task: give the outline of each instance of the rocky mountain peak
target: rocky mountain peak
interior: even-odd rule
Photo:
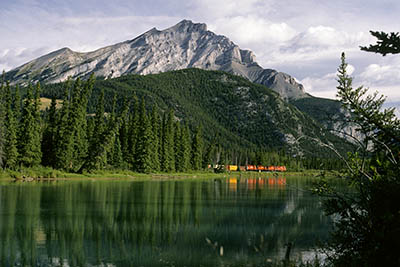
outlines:
[[[185,19],[175,25],[163,31],[185,32],[203,32],[207,31],[207,25],[203,23],[194,23],[190,20],[187,20]]]
[[[219,35],[207,30],[206,24],[193,22],[189,20],[183,20],[177,24],[164,30],[152,29],[134,39],[102,48],[92,52],[84,53],[75,52],[67,48],[63,48],[27,63],[9,72],[7,78],[14,83],[23,83],[40,81],[52,83],[63,81],[71,77],[86,77],[92,73],[107,78],[112,78],[131,73],[144,74],[156,73],[187,68],[196,68],[212,70],[220,70],[236,74],[246,78],[253,82],[259,83],[267,86],[279,93],[283,99],[295,99],[307,97],[303,87],[290,76],[271,69],[264,69],[256,63],[254,52],[247,50],[243,50],[225,36]]]

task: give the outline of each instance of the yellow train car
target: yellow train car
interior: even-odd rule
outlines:
[[[237,171],[238,170],[238,166],[236,165],[227,165],[226,168],[228,171]]]

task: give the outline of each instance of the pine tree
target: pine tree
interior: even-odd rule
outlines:
[[[179,171],[182,158],[181,160],[180,155],[181,157],[180,151],[180,147],[182,132],[182,130],[179,122],[178,121],[174,123],[174,152],[175,166],[175,170],[178,171]]]
[[[180,172],[184,172],[189,170],[190,169],[191,145],[190,138],[189,129],[187,125],[182,125],[178,122],[177,125],[175,135],[175,145],[176,171]]]
[[[358,131],[364,135],[362,139],[358,140],[359,147],[357,153],[348,153],[348,158],[344,160],[347,168],[340,174],[340,183],[346,183],[351,190],[339,189],[324,179],[320,180],[316,192],[326,197],[324,203],[324,208],[327,215],[335,217],[334,228],[325,248],[327,255],[327,264],[334,266],[397,266],[400,261],[400,256],[397,250],[400,238],[400,140],[400,121],[395,112],[395,108],[384,108],[385,97],[376,93],[370,96],[363,86],[352,88],[352,79],[347,72],[347,64],[343,52],[338,70],[338,90],[337,94],[344,108],[353,115],[349,119],[358,125]]]
[[[118,134],[115,139],[112,158],[113,167],[118,169],[119,168],[123,168],[125,167],[124,164],[122,151],[120,141]]]
[[[371,35],[377,38],[378,39],[377,44],[373,45],[369,45],[369,47],[360,47],[362,51],[363,50],[368,52],[372,52],[381,54],[384,56],[388,54],[396,54],[400,53],[400,33],[398,32],[391,32],[390,35],[388,33],[376,31],[370,31]]]
[[[120,118],[119,137],[123,161],[126,165],[129,161],[130,156],[129,153],[129,108],[130,104],[125,97],[123,101],[123,106],[121,112],[119,116]]]
[[[137,138],[136,147],[135,151],[136,153],[135,159],[136,158],[135,170],[139,172],[148,173],[152,171],[152,165],[153,161],[152,156],[152,149],[153,133],[151,127],[150,122],[146,114],[145,103],[144,99],[142,98],[140,111],[139,116],[139,124]]]
[[[18,125],[21,119],[21,99],[20,90],[18,85],[16,85],[14,95],[13,107],[14,117],[16,120],[16,121]]]
[[[202,133],[202,128],[200,125],[198,128],[197,126],[195,133],[193,137],[192,144],[192,153],[191,162],[193,170],[200,170],[202,165],[202,159],[203,143],[202,136],[201,131]]]
[[[117,119],[116,113],[117,97],[115,93],[114,93],[111,110],[111,113],[108,119],[107,124],[108,133],[111,135],[110,145],[107,151],[107,157],[108,165],[114,165],[114,151],[116,139],[118,138],[119,127],[119,123]]]
[[[191,163],[191,148],[190,131],[188,125],[186,124],[182,129],[182,131],[180,143],[180,151],[181,155],[180,157],[181,161],[179,164],[180,169],[178,170],[183,172],[191,169],[190,165]]]
[[[38,165],[41,161],[41,136],[39,107],[40,105],[40,98],[37,97],[40,95],[40,85],[36,85],[35,98],[33,96],[33,88],[31,84],[28,88],[27,96],[24,102],[24,106],[23,111],[19,138],[18,143],[20,157],[20,161],[23,166],[30,167]]]
[[[4,109],[5,105],[4,96],[4,82],[5,72],[3,71],[1,84],[0,85],[0,167],[3,167],[4,147],[4,134],[5,130],[4,119],[5,112]]]
[[[102,91],[98,99],[96,107],[96,113],[94,119],[94,130],[92,138],[90,141],[90,147],[88,159],[84,167],[88,170],[102,169],[106,166],[107,162],[107,150],[108,140],[106,140],[106,128],[104,112],[104,91]]]
[[[137,136],[138,132],[138,123],[139,118],[138,111],[138,100],[135,94],[133,97],[133,103],[132,112],[131,112],[129,117],[128,132],[128,162],[131,166],[132,169],[135,169],[135,165],[134,167],[136,161],[135,157],[136,153],[135,149],[136,149]]]
[[[161,164],[161,170],[167,172],[171,172],[175,171],[174,145],[174,113],[171,109],[168,113],[168,115],[164,114],[163,120],[162,137],[162,142],[161,147],[162,145]]]
[[[71,92],[71,108],[69,116],[69,131],[72,136],[73,148],[72,147],[71,171],[75,171],[79,170],[82,164],[83,160],[87,157],[88,153],[88,146],[89,146],[86,134],[87,133],[86,126],[87,126],[86,115],[87,95],[90,91],[91,87],[87,88],[89,81],[83,86],[81,82],[79,77],[75,82]],[[89,91],[85,92],[85,89]]]
[[[56,155],[54,161],[54,167],[58,169],[69,170],[72,168],[73,144],[73,137],[70,131],[70,122],[69,118],[70,114],[70,86],[70,81],[67,81],[64,91],[62,106],[59,112],[59,118],[57,123],[56,142],[56,146],[55,151]]]
[[[160,153],[159,155],[160,147],[160,127],[161,121],[160,123],[160,118],[157,106],[155,104],[152,109],[151,119],[152,133],[152,151],[151,149],[152,154],[151,159],[152,157],[152,166],[154,171],[160,171]]]
[[[12,101],[11,90],[8,82],[5,91],[5,118],[4,122],[5,130],[5,143],[4,152],[5,162],[4,167],[12,169],[16,169],[18,165],[18,160],[19,154],[18,156],[17,141],[17,123],[14,117],[12,106]]]
[[[207,168],[209,164],[212,164],[212,156],[214,153],[215,148],[215,144],[214,143],[210,143],[207,147],[203,156],[202,163],[202,168]],[[237,161],[233,162],[234,165],[237,165]]]
[[[47,121],[46,126],[43,133],[42,150],[42,165],[47,166],[55,167],[56,150],[57,144],[57,113],[56,106],[57,104],[55,96],[53,96],[51,102],[50,108],[48,112],[48,117]]]

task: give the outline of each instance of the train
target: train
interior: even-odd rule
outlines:
[[[219,170],[224,169],[227,171],[248,171],[267,172],[283,172],[287,171],[286,166],[272,166],[252,165],[247,165],[243,166],[233,165],[225,165],[227,166],[221,165],[216,165],[212,167],[215,169],[213,170]],[[211,165],[208,167],[211,168]]]

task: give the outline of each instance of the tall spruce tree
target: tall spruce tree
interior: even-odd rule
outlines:
[[[369,96],[365,87],[352,88],[352,79],[347,72],[347,64],[343,52],[338,70],[338,90],[337,95],[343,105],[352,115],[350,119],[358,125],[358,130],[364,135],[364,139],[359,140],[361,153],[349,153],[346,163],[347,169],[340,178],[341,183],[346,183],[352,190],[346,190],[330,184],[327,180],[321,180],[319,186],[315,190],[325,196],[324,206],[326,214],[335,216],[332,234],[326,248],[327,258],[327,264],[334,266],[400,266],[400,255],[398,251],[400,238],[400,120],[395,114],[395,108],[384,108],[385,97],[376,93]]]
[[[155,104],[152,109],[151,119],[152,135],[152,151],[151,149],[152,156],[151,154],[152,162],[152,166],[154,171],[160,171],[161,166],[160,165],[160,153],[159,155],[160,147],[160,123],[161,125],[160,118],[158,108]]]
[[[3,72],[2,76],[2,80],[0,84],[0,167],[3,167],[4,151],[4,134],[5,130],[4,119],[5,112],[4,109],[5,105],[4,96],[4,79],[5,73]]]
[[[12,108],[12,99],[11,90],[8,82],[5,91],[5,117],[4,121],[5,131],[5,136],[4,140],[5,145],[4,149],[5,167],[11,169],[16,169],[18,165],[18,158],[19,156],[17,146],[18,141],[17,138],[17,123],[14,117],[14,114]]]
[[[114,93],[111,110],[111,113],[108,119],[107,124],[107,129],[110,136],[110,144],[109,148],[107,152],[107,161],[110,166],[114,165],[114,152],[116,140],[118,138],[119,126],[119,122],[116,115],[117,95]]]
[[[153,164],[152,154],[153,146],[152,148],[153,134],[151,125],[146,113],[144,97],[141,101],[141,106],[139,116],[138,132],[137,137],[136,147],[135,151],[136,153],[135,160],[136,158],[135,170],[139,172],[148,173],[153,170],[152,164]]]
[[[209,164],[210,165],[211,165],[213,161],[212,156],[214,154],[215,148],[215,143],[211,142],[207,147],[205,150],[202,161],[202,168],[207,168]],[[237,165],[237,161],[233,160],[232,164]]]
[[[127,97],[124,97],[123,102],[123,106],[121,112],[119,116],[120,119],[119,136],[120,143],[122,156],[123,160],[123,164],[128,164],[130,158],[129,151],[129,108],[130,104],[126,98]]]
[[[181,160],[179,150],[180,152],[180,148],[181,134],[182,134],[181,130],[181,126],[179,122],[177,120],[174,124],[174,152],[175,166],[175,170],[178,171]]]
[[[90,146],[88,160],[87,160],[84,168],[88,170],[102,169],[106,166],[107,162],[107,154],[108,144],[105,139],[106,131],[106,126],[104,112],[104,91],[101,91],[97,102],[96,109],[96,113],[94,119],[94,130],[92,138],[90,141]]]
[[[120,169],[118,168],[122,168],[126,167],[124,165],[123,157],[120,140],[118,135],[117,134],[114,143],[112,158],[112,166],[115,168]]]
[[[133,97],[132,109],[130,113],[128,125],[128,162],[131,166],[132,169],[135,169],[135,165],[134,167],[136,161],[135,157],[136,153],[135,149],[136,149],[137,136],[138,132],[138,123],[139,118],[138,111],[138,102],[139,102],[135,94]]]
[[[89,143],[87,137],[87,128],[86,111],[87,107],[88,99],[91,93],[94,81],[93,75],[88,81],[82,83],[79,78],[75,82],[71,94],[71,104],[69,118],[69,131],[72,136],[73,147],[72,152],[72,165],[71,171],[76,171],[80,169],[84,161],[88,155]]]
[[[193,138],[192,143],[192,151],[191,162],[193,170],[200,170],[202,166],[203,145],[202,134],[202,127],[200,126],[196,128]]]
[[[59,112],[58,120],[57,124],[55,156],[54,163],[54,167],[58,169],[68,170],[72,168],[73,142],[73,137],[70,133],[69,117],[70,113],[70,100],[69,96],[70,92],[70,80],[65,85],[62,106]]]
[[[43,133],[42,150],[42,165],[46,166],[50,166],[54,167],[55,165],[56,154],[57,142],[57,122],[58,124],[57,115],[57,111],[56,106],[57,104],[55,96],[53,96],[51,102],[50,109],[49,109],[45,128]]]
[[[167,172],[171,172],[175,171],[174,145],[174,114],[173,110],[169,110],[168,114],[164,114],[163,120],[162,137],[162,141],[161,148],[162,146],[161,163],[161,170]]]
[[[20,133],[18,143],[20,157],[20,161],[23,166],[29,167],[36,166],[40,164],[42,155],[41,152],[41,136],[39,107],[40,105],[40,98],[37,97],[40,95],[40,85],[38,84],[34,93],[32,85],[29,85],[26,98],[25,97],[24,103],[21,125],[19,133]],[[34,99],[33,95],[37,96]]]
[[[179,167],[178,171],[183,172],[187,171],[191,169],[190,164],[191,166],[191,143],[189,125],[185,124],[181,132],[181,137],[179,141],[180,143],[180,150],[179,148],[180,158]]]
[[[14,117],[16,119],[17,123],[18,125],[21,119],[21,99],[20,90],[18,85],[16,85],[14,95],[13,107]]]

